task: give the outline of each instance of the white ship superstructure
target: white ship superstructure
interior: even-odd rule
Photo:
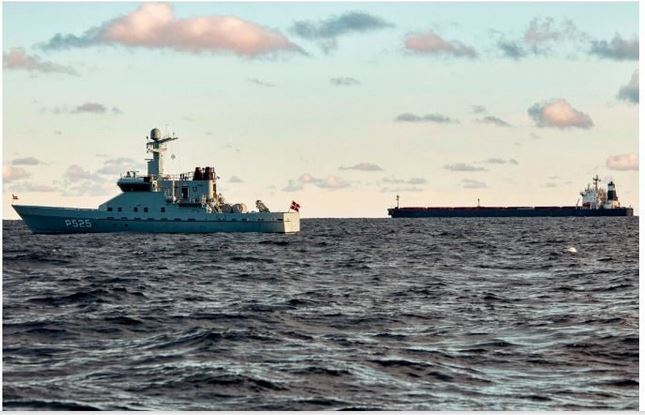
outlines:
[[[38,233],[119,232],[265,232],[291,233],[300,231],[298,211],[271,212],[261,200],[256,201],[257,211],[249,212],[244,203],[228,204],[217,190],[217,177],[213,167],[196,167],[194,172],[175,175],[166,174],[164,170],[164,155],[167,143],[179,137],[162,137],[160,130],[155,128],[151,131],[147,144],[148,152],[152,153],[152,158],[147,161],[147,175],[140,175],[135,171],[129,171],[116,182],[122,193],[102,204],[96,209],[67,208],[19,205],[13,204],[14,208],[32,231]]]
[[[586,209],[613,209],[620,208],[620,203],[618,199],[614,182],[609,181],[607,191],[599,187],[600,178],[596,175],[593,179],[593,186],[589,185],[579,194],[582,196],[582,207]]]

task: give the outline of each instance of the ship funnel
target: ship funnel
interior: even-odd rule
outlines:
[[[162,137],[161,131],[157,128],[155,128],[151,130],[150,134],[150,138],[155,141],[157,141],[161,139]]]
[[[608,187],[607,200],[610,201],[616,201],[618,200],[616,192],[615,185],[613,181],[612,181],[608,183]]]

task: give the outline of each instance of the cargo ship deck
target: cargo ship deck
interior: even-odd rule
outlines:
[[[562,207],[539,206],[537,207],[410,207],[392,208],[388,209],[388,213],[392,218],[455,217],[589,217],[612,216],[633,216],[633,208],[628,207],[624,208],[602,209],[586,209],[574,206],[566,206]]]

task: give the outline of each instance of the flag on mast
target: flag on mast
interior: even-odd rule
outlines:
[[[289,209],[289,210],[293,210],[297,212],[299,212],[300,206],[301,205],[294,201],[292,201],[291,205]]]

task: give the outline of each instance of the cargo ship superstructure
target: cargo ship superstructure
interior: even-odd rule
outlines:
[[[217,190],[217,177],[213,167],[196,167],[194,172],[172,175],[164,172],[164,154],[167,149],[166,143],[179,139],[171,136],[162,137],[161,131],[155,127],[147,138],[146,147],[152,158],[147,160],[147,175],[140,175],[135,171],[129,171],[118,179],[117,184],[121,191],[119,195],[100,205],[98,209],[70,208],[13,204],[13,208],[34,233],[146,232],[184,233],[233,232],[260,232],[291,233],[300,231],[299,211],[271,212],[261,200],[256,201],[257,211],[248,211],[244,203],[228,204]]]
[[[621,207],[614,182],[610,180],[606,191],[598,186],[600,180],[597,175],[593,179],[594,185],[589,185],[580,193],[582,202],[574,206],[492,207],[478,205],[471,207],[399,207],[399,196],[397,196],[397,206],[388,210],[388,214],[393,218],[417,218],[440,217],[582,217],[605,216],[633,216],[633,207]]]

